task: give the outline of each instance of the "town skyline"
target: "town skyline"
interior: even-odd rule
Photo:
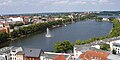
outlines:
[[[75,12],[90,11],[118,11],[120,10],[119,7],[120,9],[119,4],[120,6],[119,2],[120,2],[119,0],[19,0],[21,1],[17,0],[0,0],[0,7],[1,11],[0,9],[0,14],[14,14],[29,13],[42,13],[57,12]]]

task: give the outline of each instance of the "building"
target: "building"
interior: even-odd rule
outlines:
[[[89,51],[90,46],[80,45],[75,45],[74,48],[73,52],[74,50],[74,57],[75,59],[79,58],[79,57],[82,53],[87,51],[88,49]]]
[[[23,22],[23,18],[19,17],[11,17],[7,20],[9,20],[13,23],[19,22]]]
[[[1,48],[0,51],[0,55],[1,59],[6,60],[4,59],[9,60],[10,60],[10,50],[14,47],[3,47],[5,48]]]
[[[5,23],[5,19],[0,19],[0,24],[1,24]]]
[[[120,56],[119,55],[109,54],[110,55],[106,58],[109,60],[120,60]]]
[[[99,45],[93,44],[86,44],[84,45],[75,45],[74,48],[73,53],[74,51],[74,59],[77,60],[82,60],[84,59],[80,58],[81,55],[88,51],[96,51],[100,52],[98,51],[102,52],[102,50],[98,49],[101,47]]]
[[[64,53],[60,53],[48,52],[44,52],[44,54],[45,55],[41,56],[41,60],[71,60],[72,58],[70,54]]]
[[[3,32],[10,33],[10,27],[9,26],[5,26],[5,27],[0,28],[0,32]]]
[[[82,58],[82,60],[107,60],[108,54],[107,52],[99,52],[90,50],[88,51],[87,51],[79,56],[81,57],[79,58]]]
[[[23,51],[20,51],[16,53],[17,60],[25,60],[24,57],[25,59]]]
[[[65,56],[63,55],[59,55],[54,58],[52,59],[55,60],[66,60]]]
[[[107,18],[103,18],[102,21],[109,21],[109,19]]]
[[[10,33],[10,27],[8,23],[3,19],[4,20],[0,20],[0,32],[3,32]]]
[[[115,54],[120,54],[120,40],[115,40],[117,41],[111,41],[110,44],[111,51]]]
[[[24,51],[25,56],[25,60],[41,60],[40,57],[40,56],[44,54],[43,50],[41,49],[37,49],[29,48],[25,48]]]
[[[23,60],[24,59],[23,56],[25,54],[21,54],[18,52],[23,52],[23,51],[22,47],[13,47],[10,52],[10,54],[11,60],[20,60],[18,59]]]
[[[7,60],[6,56],[4,55],[0,55],[0,60]]]
[[[0,60],[24,60],[23,55],[24,57],[23,53],[22,55],[19,54],[20,50],[22,53],[22,48],[20,47],[15,47],[11,46],[9,47],[5,47],[0,49]]]

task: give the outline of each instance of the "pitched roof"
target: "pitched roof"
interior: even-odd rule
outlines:
[[[108,55],[108,53],[106,52],[98,52],[90,50],[80,55],[80,59],[81,57],[83,60],[87,60],[90,59],[88,60],[95,59],[106,60]]]
[[[55,60],[66,60],[65,56],[63,55],[59,55],[54,58],[52,59]]]
[[[41,52],[41,49],[37,49],[29,48],[25,48],[24,51],[26,57],[39,57]]]
[[[23,55],[24,54],[23,51],[19,51],[18,53],[17,51],[17,55]]]

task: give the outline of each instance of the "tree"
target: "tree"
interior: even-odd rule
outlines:
[[[104,44],[100,46],[100,49],[109,51],[110,47],[110,45],[108,44]]]
[[[81,40],[76,40],[75,43],[76,45],[80,45],[81,44]]]
[[[63,52],[64,51],[64,47],[62,42],[56,42],[54,48],[56,53],[57,52]]]
[[[62,42],[56,42],[54,47],[55,51],[56,52],[60,52],[58,53],[63,52],[68,53],[66,52],[74,50],[73,49],[73,44],[71,43],[67,40],[66,40]]]
[[[73,44],[71,43],[67,40],[65,40],[64,42],[63,40],[64,52],[72,51],[73,47]]]
[[[4,33],[0,33],[0,42],[5,41],[6,41],[9,36],[6,32],[2,32]]]

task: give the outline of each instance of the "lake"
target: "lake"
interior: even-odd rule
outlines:
[[[104,36],[108,35],[113,26],[113,23],[107,22],[97,22],[93,20],[88,20],[90,21],[81,21],[71,24],[70,24],[66,26],[61,27],[50,30],[50,34],[51,33],[53,37],[51,38],[46,38],[45,36],[46,32],[40,33],[35,34],[25,38],[21,39],[19,39],[16,41],[11,42],[10,45],[15,46],[22,46],[24,48],[39,48],[44,50],[45,51],[50,51],[54,50],[54,43],[58,41],[70,40],[68,41],[73,42],[75,42],[77,40],[86,40],[90,38]]]

